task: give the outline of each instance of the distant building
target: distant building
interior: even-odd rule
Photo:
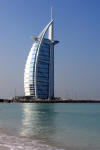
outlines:
[[[58,41],[54,41],[53,38],[53,25],[54,21],[52,17],[52,10],[51,13],[51,20],[42,31],[39,35],[38,37],[33,37],[34,41],[33,45],[30,51],[26,62],[24,76],[24,82],[25,96],[31,96],[34,98],[44,99],[53,98],[54,96],[54,45],[58,43]],[[45,35],[48,30],[48,38],[45,38]]]

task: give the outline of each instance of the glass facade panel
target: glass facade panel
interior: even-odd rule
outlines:
[[[49,64],[48,64],[50,60],[50,45],[49,47],[50,42],[47,42],[50,40],[44,39],[43,39],[40,49],[38,56],[37,69],[37,95],[38,97],[36,98],[48,98],[49,82],[48,83],[49,79]],[[47,45],[44,44],[47,43]]]

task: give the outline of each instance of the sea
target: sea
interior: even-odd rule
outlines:
[[[39,103],[41,104],[33,103],[1,103],[0,106],[0,150],[100,150],[100,104],[98,103],[94,104],[90,103]]]

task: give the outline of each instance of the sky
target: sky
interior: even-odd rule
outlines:
[[[24,70],[27,57],[33,42],[30,38],[32,36],[37,36],[42,30],[50,21],[50,8],[53,7],[54,17],[54,39],[61,42],[55,46],[55,96],[69,99],[69,98],[78,99],[100,99],[100,1],[98,0],[0,0],[0,98],[11,98],[16,95],[16,96],[20,96],[24,95]]]

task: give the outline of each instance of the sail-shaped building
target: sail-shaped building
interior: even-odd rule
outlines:
[[[58,41],[55,41],[53,38],[53,27],[54,21],[51,14],[51,20],[42,31],[39,35],[38,37],[34,37],[34,42],[28,56],[25,67],[24,78],[24,82],[25,96],[32,96],[33,98],[46,99],[50,98],[50,99],[54,98],[54,45],[58,43]],[[48,31],[48,38],[45,38],[45,35]],[[52,15],[52,12],[51,13]]]

